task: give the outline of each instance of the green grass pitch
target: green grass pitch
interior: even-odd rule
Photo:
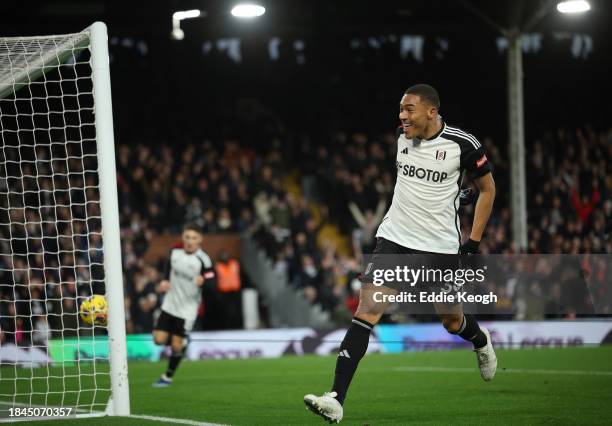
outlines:
[[[540,349],[498,351],[499,364],[496,378],[488,384],[482,381],[477,370],[474,354],[466,350],[366,356],[361,363],[345,404],[343,425],[424,424],[612,424],[612,346],[594,348]],[[236,425],[326,424],[320,418],[305,410],[302,401],[303,395],[310,392],[319,393],[329,390],[336,358],[308,356],[262,359],[184,362],[176,373],[174,386],[155,390],[151,384],[165,368],[165,363],[133,362],[129,367],[132,413]],[[34,424],[101,425],[152,425],[158,422],[122,418],[99,418],[38,422]],[[15,369],[1,369],[3,384]]]

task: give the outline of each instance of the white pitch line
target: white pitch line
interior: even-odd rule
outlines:
[[[612,371],[599,371],[577,370],[560,370],[538,369],[512,369],[514,368],[502,369],[498,369],[498,373],[531,374],[558,375],[610,376],[612,376]],[[478,370],[474,368],[444,367],[414,366],[399,366],[392,369],[396,371],[413,372],[434,372],[469,373],[473,373]]]
[[[214,423],[201,422],[189,419],[182,419],[165,417],[161,417],[149,415],[131,415],[125,417],[145,420],[158,421],[168,423],[189,425],[192,426],[224,426],[226,425]]]

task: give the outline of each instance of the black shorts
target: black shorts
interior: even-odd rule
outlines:
[[[159,330],[167,332],[172,335],[175,335],[183,337],[187,337],[187,332],[185,328],[185,320],[170,314],[162,310],[154,326],[154,330]]]
[[[432,291],[442,291],[447,292],[456,291],[453,281],[448,279],[460,266],[461,262],[458,254],[451,254],[435,253],[408,248],[386,239],[378,237],[373,254],[365,256],[365,265],[361,280],[365,283],[379,283],[384,279],[384,286],[400,290],[407,290],[426,289]],[[422,275],[426,279],[405,281],[389,281],[381,277],[382,273],[375,271],[388,270],[397,270],[397,268],[404,269],[420,270]]]

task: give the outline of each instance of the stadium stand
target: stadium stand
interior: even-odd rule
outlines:
[[[178,231],[185,221],[195,221],[208,233],[246,233],[254,238],[272,261],[275,270],[288,272],[290,284],[309,301],[332,313],[335,320],[348,317],[356,307],[356,279],[359,273],[362,250],[372,249],[372,233],[382,205],[390,203],[394,183],[393,168],[395,140],[391,133],[372,139],[363,134],[335,133],[328,144],[300,152],[300,167],[285,163],[278,149],[260,150],[241,147],[237,141],[225,141],[223,151],[211,142],[193,143],[182,146],[167,144],[120,144],[117,151],[120,212],[129,332],[148,332],[152,329],[154,312],[161,304],[156,288],[163,267],[143,260],[151,241],[162,233]],[[545,134],[530,145],[527,166],[529,187],[529,253],[611,253],[612,201],[610,197],[612,186],[612,131],[599,132],[587,128],[571,131],[562,129]],[[57,259],[43,259],[41,255],[15,256],[12,261],[6,255],[1,257],[2,283],[10,283],[0,289],[3,340],[25,345],[51,337],[49,329],[60,329],[45,323],[43,312],[49,312],[49,321],[63,321],[65,325],[77,321],[77,296],[84,296],[78,281],[91,279],[87,270],[78,267],[79,259],[62,259],[62,265],[75,265],[54,270]],[[12,241],[14,253],[36,253],[37,244],[70,249],[88,246],[77,234],[82,227],[100,225],[75,221],[72,226],[58,224],[59,236],[54,230],[32,226],[37,219],[24,209],[8,208],[7,186],[14,183],[1,181],[1,233],[6,235],[30,237]],[[483,142],[494,167],[499,196],[481,249],[486,253],[512,253],[508,202],[508,162],[501,146],[484,137]],[[68,183],[55,183],[54,190],[43,193],[61,199],[95,199],[94,193],[66,191]],[[496,288],[505,302],[499,305],[500,313],[517,316],[516,299],[503,286]],[[62,307],[52,303],[41,304],[37,294],[63,294]],[[462,218],[463,237],[468,233],[472,206],[465,206]],[[522,316],[528,318],[542,316],[544,310],[535,308]],[[33,320],[6,321],[15,312]],[[8,240],[2,239],[3,252],[8,253]],[[94,237],[88,247],[95,247],[101,243]],[[570,317],[575,309],[568,305],[566,316]],[[52,189],[52,182],[43,182],[43,187]],[[91,250],[89,256],[100,256],[99,251]],[[594,274],[606,274],[610,271],[598,270]],[[13,287],[12,283],[29,284]]]

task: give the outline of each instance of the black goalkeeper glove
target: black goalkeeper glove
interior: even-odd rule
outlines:
[[[470,255],[479,254],[479,246],[480,242],[470,239],[462,245],[461,246],[459,252],[460,255]]]

